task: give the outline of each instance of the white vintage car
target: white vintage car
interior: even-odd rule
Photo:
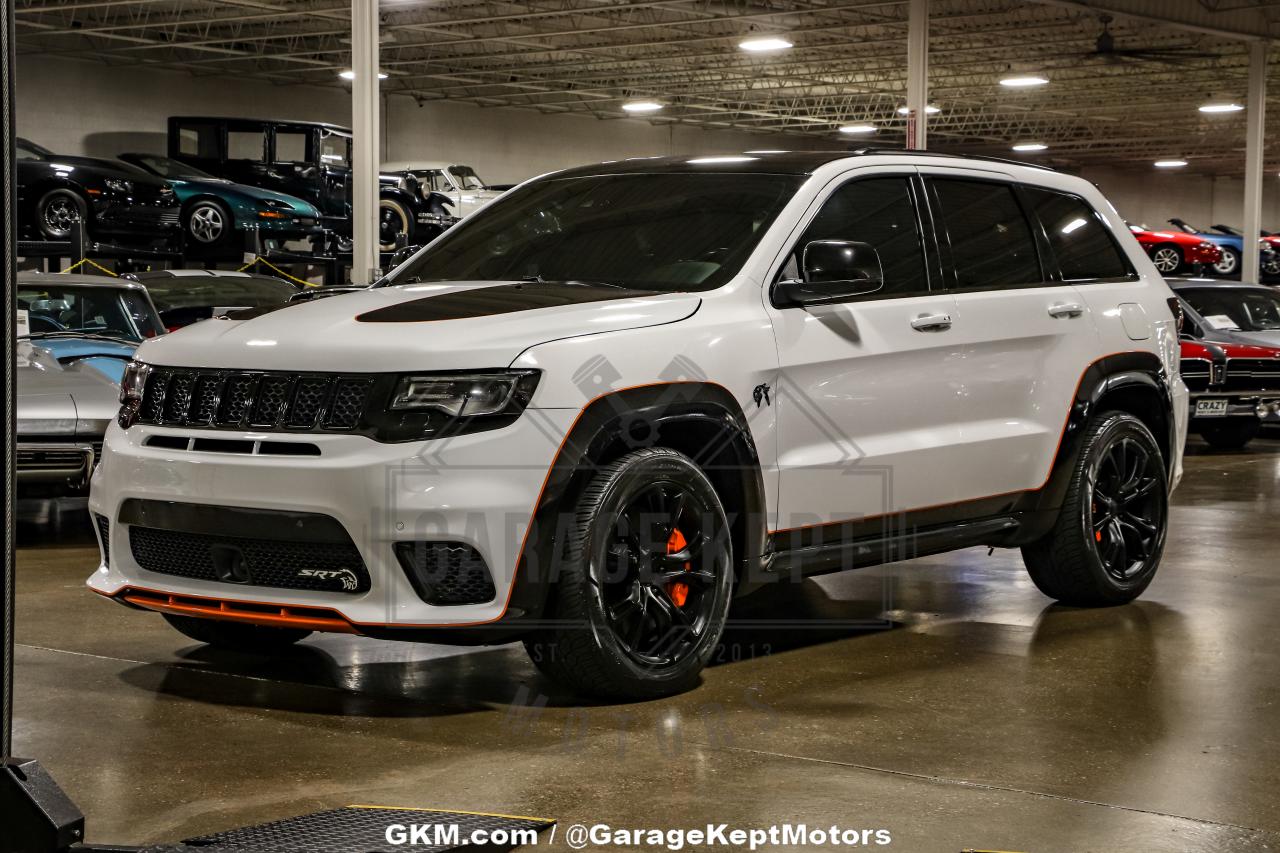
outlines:
[[[446,196],[452,203],[451,213],[459,219],[467,217],[500,196],[505,190],[492,188],[485,184],[471,166],[439,161],[404,161],[383,164],[383,172],[407,172],[413,174],[421,183],[424,190],[437,192]]]

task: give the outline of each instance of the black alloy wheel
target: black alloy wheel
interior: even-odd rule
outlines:
[[[578,692],[613,699],[642,699],[674,694],[693,687],[722,634],[733,589],[732,551],[725,512],[715,489],[698,466],[682,454],[666,448],[646,448],[631,453],[603,467],[584,489],[569,517],[573,520],[551,605],[555,627],[525,641],[531,657],[542,671]]]
[[[1122,437],[1109,445],[1091,468],[1088,481],[1091,490],[1089,520],[1098,557],[1107,573],[1117,581],[1123,583],[1143,573],[1163,542],[1163,524],[1166,511],[1163,464],[1158,455],[1131,437]]]
[[[61,188],[48,191],[37,203],[37,227],[44,238],[50,240],[64,240],[69,238],[74,222],[87,222],[87,205],[79,195],[70,189]]]

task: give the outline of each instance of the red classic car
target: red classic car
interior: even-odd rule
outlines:
[[[1129,224],[1130,230],[1151,258],[1158,271],[1167,276],[1182,271],[1199,272],[1204,266],[1212,266],[1222,259],[1221,250],[1213,243],[1198,236],[1178,231],[1151,231],[1137,225]]]
[[[1181,343],[1181,371],[1183,380],[1191,393],[1189,432],[1199,433],[1211,446],[1221,449],[1235,449],[1243,447],[1257,435],[1263,422],[1280,421],[1280,348],[1184,339]]]

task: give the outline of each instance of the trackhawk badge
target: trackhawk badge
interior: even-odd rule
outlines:
[[[337,570],[302,569],[297,572],[297,577],[306,577],[324,580],[339,579],[344,590],[353,591],[358,587],[358,580],[354,572],[349,569],[344,568]]]

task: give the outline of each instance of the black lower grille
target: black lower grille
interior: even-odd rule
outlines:
[[[1227,363],[1227,375],[1226,382],[1227,390],[1238,391],[1271,391],[1280,390],[1280,359],[1244,359],[1230,358]]]
[[[101,552],[104,565],[110,567],[110,522],[107,516],[95,513],[93,517],[99,535]]]
[[[309,431],[351,431],[361,426],[376,378],[366,375],[305,374],[285,372],[235,371],[156,367],[148,377],[138,418],[141,423],[204,428],[214,427]]]
[[[26,447],[18,446],[16,452],[16,466],[19,471],[55,471],[84,469],[87,459],[87,454],[84,449],[69,445],[65,447]]]
[[[475,549],[465,544],[452,542],[402,542],[395,545],[397,557],[416,592],[426,603],[434,605],[455,605],[484,603],[494,600],[496,593],[494,584],[484,559]]]
[[[370,576],[354,543],[306,542],[237,537],[171,530],[130,525],[128,531],[132,556],[141,568],[156,573],[201,580],[280,588],[359,594],[370,589]]]

